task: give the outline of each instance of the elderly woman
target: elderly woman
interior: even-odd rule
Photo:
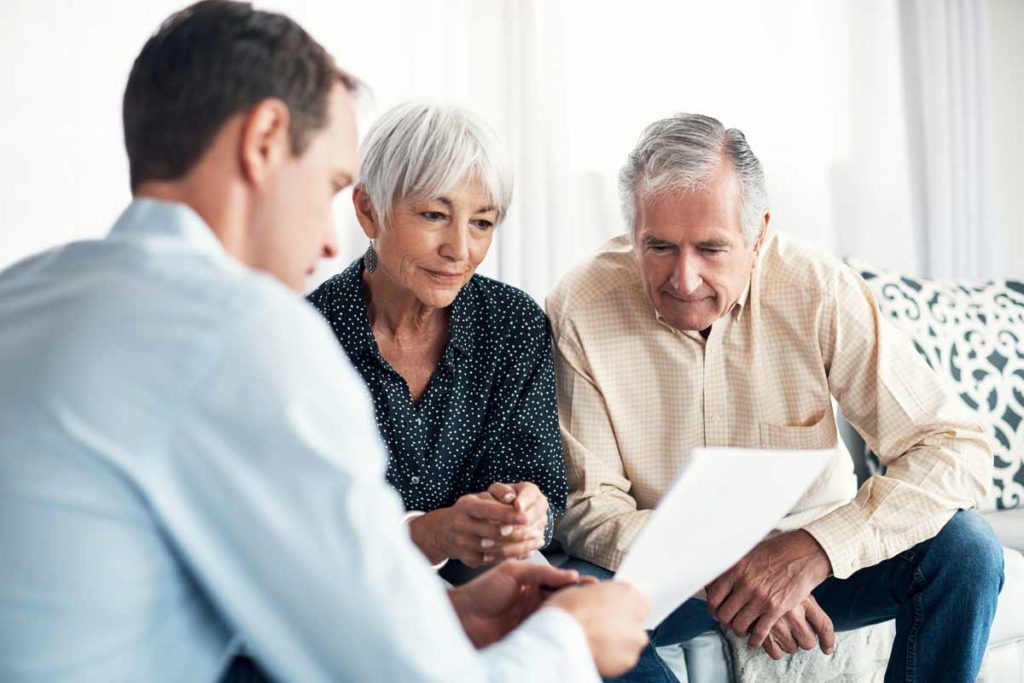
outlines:
[[[377,423],[390,452],[387,478],[403,497],[413,541],[438,566],[451,558],[473,567],[531,554],[549,542],[553,517],[565,511],[566,483],[557,414],[549,324],[542,310],[523,291],[476,274],[511,201],[511,174],[494,135],[482,122],[459,108],[412,102],[388,111],[369,132],[362,150],[361,179],[352,193],[355,212],[370,245],[363,256],[308,296],[326,318],[369,389],[375,405]]]

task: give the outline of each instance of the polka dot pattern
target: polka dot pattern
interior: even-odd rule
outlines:
[[[372,393],[377,424],[389,449],[388,480],[398,490],[407,509],[428,511],[450,506],[462,495],[483,491],[494,482],[535,482],[549,501],[548,541],[551,534],[551,520],[565,510],[567,488],[557,413],[550,328],[542,309],[523,291],[475,274],[452,303],[450,333],[439,363],[419,403],[414,405],[406,382],[380,354],[370,326],[362,281],[363,261],[359,259],[308,295],[309,301],[326,317],[344,350]]]

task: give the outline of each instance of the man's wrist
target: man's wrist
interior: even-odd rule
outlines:
[[[799,529],[798,533],[804,537],[808,548],[811,548],[815,556],[815,560],[813,560],[813,566],[817,569],[815,578],[818,579],[818,583],[822,582],[834,574],[830,559],[823,547],[813,535],[805,529]]]

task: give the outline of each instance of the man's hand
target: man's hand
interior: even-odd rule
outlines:
[[[805,601],[814,589],[831,574],[831,565],[825,552],[813,537],[803,529],[776,536],[761,542],[735,565],[706,587],[709,611],[715,619],[741,636],[751,635],[747,644],[753,649],[761,647],[778,620]]]
[[[648,601],[630,585],[619,581],[606,581],[594,585],[566,588],[553,595],[546,604],[561,608],[574,617],[581,625],[585,633],[599,673],[606,678],[622,674],[635,667],[641,651],[649,640],[644,626],[650,607]]]
[[[794,654],[799,649],[810,650],[820,643],[821,649],[827,655],[832,654],[835,644],[835,634],[831,620],[818,604],[813,596],[809,596],[805,601],[786,614],[775,623],[768,637],[763,644],[763,648],[772,659],[777,660],[781,659],[784,653]]]
[[[410,521],[410,531],[413,541],[433,564],[447,558],[458,559],[468,566],[476,567],[509,557],[525,555],[543,544],[543,534],[519,540],[514,544],[505,543],[497,550],[498,542],[514,535],[517,526],[524,527],[528,521],[526,513],[518,512],[512,504],[500,502],[487,492],[461,496],[453,506],[436,510]]]
[[[582,580],[576,571],[561,570],[549,565],[514,562],[505,562],[467,583],[449,591],[449,597],[466,633],[476,647],[481,648],[498,641],[517,627],[541,605],[548,595],[545,589],[557,588],[579,582],[586,584],[595,583],[595,579],[587,577]]]
[[[543,546],[544,533],[547,525],[548,500],[536,485],[530,482],[507,484],[496,482],[489,487],[488,491],[495,500],[512,505],[516,511],[526,515],[527,521],[524,525],[517,527],[509,534],[503,537],[496,543],[493,554],[499,559],[508,558],[525,558],[532,551]]]

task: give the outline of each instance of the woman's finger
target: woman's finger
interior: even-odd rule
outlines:
[[[505,559],[524,558],[535,550],[538,550],[543,544],[543,539],[534,539],[519,543],[503,545],[498,545],[486,552],[493,555],[499,559]]]
[[[467,515],[457,515],[452,525],[454,530],[457,534],[477,538],[477,548],[486,549],[495,545],[500,541],[510,535],[502,536],[500,526],[490,522],[478,520]],[[490,541],[488,544],[483,541]]]
[[[497,501],[507,504],[511,504],[516,498],[516,490],[510,485],[499,482],[494,482],[486,491]]]
[[[536,485],[531,482],[522,482],[511,485],[516,494],[513,504],[518,511],[525,512],[530,509],[541,500],[546,500],[544,496]]]
[[[469,495],[459,498],[455,505],[462,511],[478,520],[488,521],[503,525],[519,525],[526,524],[528,520],[526,515],[517,511],[511,506],[498,502],[488,493],[477,495]]]

